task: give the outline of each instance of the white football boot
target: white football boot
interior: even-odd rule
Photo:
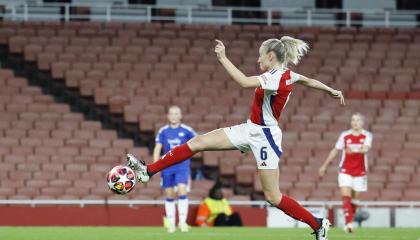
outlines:
[[[171,224],[171,222],[165,215],[163,218],[164,228],[166,228],[167,232],[170,233],[174,233],[176,230],[175,223],[172,222]]]
[[[184,233],[189,232],[190,225],[189,227],[189,225],[185,223],[182,223],[178,225],[178,226],[180,230],[180,231]]]
[[[349,233],[353,233],[353,228],[352,223],[349,223],[345,225],[343,229],[345,231],[343,232]]]
[[[136,159],[132,154],[127,154],[126,156],[128,164],[128,165],[136,174],[137,180],[143,183],[145,183],[149,181],[150,177],[147,172],[147,167],[144,161]]]
[[[328,240],[328,233],[330,226],[331,225],[329,220],[325,218],[322,220],[320,228],[313,233],[315,235],[315,239],[318,240]]]
[[[169,233],[174,233],[176,231],[176,227],[174,226],[168,226],[167,231]]]

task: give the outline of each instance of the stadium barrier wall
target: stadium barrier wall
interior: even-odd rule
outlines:
[[[114,5],[107,3],[41,3],[34,4],[23,3],[19,1],[2,1],[0,4],[6,11],[0,12],[0,17],[7,20],[20,21],[42,20],[43,21],[70,21],[74,20],[91,21],[104,21],[109,22],[113,21],[136,22],[171,21],[178,23],[219,24],[245,23],[252,24],[262,24],[271,25],[278,24],[296,26],[335,26],[339,24],[349,27],[355,24],[364,26],[391,27],[417,27],[417,16],[420,12],[411,10],[371,9],[314,9],[310,8],[250,7],[222,7],[216,6],[202,7],[191,5],[157,5],[135,4]],[[248,13],[250,12],[257,12],[266,17],[262,18],[248,17],[237,17],[235,13]],[[152,13],[163,10],[175,12],[174,16],[168,15],[160,15]],[[77,8],[86,8],[90,10],[85,13],[80,12],[76,14],[73,10]],[[364,20],[359,20],[352,17],[353,14],[363,14]],[[345,16],[343,19],[335,18],[338,14]]]
[[[163,200],[36,200],[0,200],[0,226],[162,226],[162,218],[164,214]],[[363,227],[420,227],[420,202],[362,202],[361,207],[370,213],[370,219],[363,223]],[[245,226],[290,227],[307,227],[285,215],[274,207],[269,207],[265,201],[231,201],[233,208],[241,214]],[[336,226],[341,226],[342,213],[340,201],[323,202],[319,201],[301,201],[313,214],[320,217],[329,216],[332,220],[336,219]],[[193,225],[199,201],[191,201],[188,223]]]
[[[88,206],[84,207],[72,206],[40,206],[36,207],[24,206],[0,206],[1,217],[0,222],[0,226],[163,226],[164,206],[136,206],[132,207],[124,206]],[[238,207],[233,209],[238,212],[242,217],[243,222],[245,226],[257,226],[261,227],[266,226],[267,215],[266,210],[262,208],[244,207]],[[188,224],[194,225],[196,213],[199,207],[195,206],[189,208]]]

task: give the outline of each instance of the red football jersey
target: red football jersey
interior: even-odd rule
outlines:
[[[286,105],[293,89],[293,84],[300,79],[300,75],[293,72],[289,69],[283,68],[281,69],[273,69],[257,77],[260,82],[261,86],[255,89],[255,93],[251,110],[250,120],[255,124],[263,126],[278,126],[278,120],[282,111]]]
[[[368,162],[367,153],[347,153],[347,149],[357,150],[361,149],[364,144],[371,147],[372,143],[372,134],[366,130],[362,130],[361,135],[353,135],[351,129],[346,131],[342,132],[335,146],[335,148],[342,151],[342,158],[339,165],[339,172],[342,173],[348,174],[352,176],[365,176],[368,169]]]

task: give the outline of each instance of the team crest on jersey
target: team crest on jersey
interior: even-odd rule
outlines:
[[[185,135],[185,133],[183,132],[181,132],[177,135],[180,137],[184,137]]]

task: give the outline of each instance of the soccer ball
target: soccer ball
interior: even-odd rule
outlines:
[[[109,173],[107,175],[107,182],[109,187],[114,193],[124,195],[122,194],[126,194],[131,191],[134,187],[136,183],[136,178],[135,174],[133,170],[127,166],[115,166],[115,167],[111,169]]]

